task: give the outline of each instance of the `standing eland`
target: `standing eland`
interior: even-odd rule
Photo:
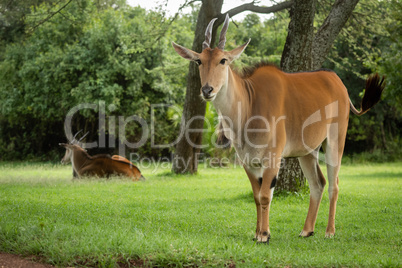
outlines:
[[[357,115],[364,114],[379,101],[385,84],[384,79],[375,74],[367,79],[360,112],[353,106],[346,88],[339,77],[334,72],[327,70],[320,70],[312,72],[286,73],[274,66],[265,63],[261,63],[240,73],[233,70],[229,65],[240,56],[250,41],[230,51],[224,51],[229,20],[227,15],[221,32],[218,47],[213,49],[210,46],[214,18],[207,27],[202,52],[198,53],[172,42],[175,51],[183,58],[196,62],[199,66],[201,82],[201,97],[206,101],[212,102],[220,117],[220,125],[224,136],[232,142],[251,183],[257,210],[257,222],[255,238],[259,243],[269,243],[270,236],[269,221],[269,212],[280,163],[282,157],[297,157],[310,186],[310,203],[304,226],[299,236],[308,237],[313,235],[318,211],[326,181],[318,163],[318,155],[321,145],[325,154],[325,161],[327,166],[328,188],[330,202],[328,223],[325,236],[332,237],[335,233],[335,215],[338,196],[339,171],[344,147],[350,110]]]

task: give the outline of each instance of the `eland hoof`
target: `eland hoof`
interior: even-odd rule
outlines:
[[[335,234],[333,233],[326,233],[325,236],[325,238],[332,239],[330,238],[334,238]]]
[[[305,238],[309,237],[314,236],[314,231],[309,232],[303,231],[299,234],[299,237],[303,237]]]
[[[253,241],[256,241],[257,244],[264,244],[269,245],[269,241],[271,237],[270,234],[267,236],[261,236],[263,237],[259,236],[258,238],[254,238]]]

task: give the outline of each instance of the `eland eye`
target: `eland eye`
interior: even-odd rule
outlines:
[[[194,60],[197,65],[201,65],[202,63],[200,59],[195,59],[197,60]]]
[[[226,63],[227,59],[226,60],[225,58],[221,60],[220,63],[220,64],[224,65]]]

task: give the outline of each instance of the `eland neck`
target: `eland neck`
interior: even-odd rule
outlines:
[[[227,80],[218,93],[216,97],[212,102],[219,115],[227,119],[230,119],[233,126],[233,131],[240,129],[250,115],[251,111],[251,103],[252,99],[248,88],[252,87],[251,86],[251,82],[246,79],[241,78],[240,76],[229,67],[228,72]]]
[[[73,169],[78,173],[79,173],[78,171],[80,170],[88,164],[90,160],[87,153],[85,151],[76,149],[72,151],[71,160],[73,167]]]

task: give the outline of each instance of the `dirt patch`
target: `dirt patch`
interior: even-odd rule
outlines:
[[[16,255],[5,253],[1,253],[0,251],[0,268],[50,268],[54,267],[54,266],[47,264],[38,263],[34,261],[32,257],[23,257]]]

